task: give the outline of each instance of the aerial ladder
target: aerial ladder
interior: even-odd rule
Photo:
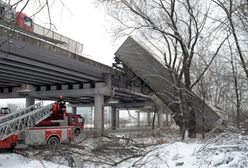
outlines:
[[[32,127],[36,125],[40,122],[47,118],[52,114],[51,110],[52,106],[52,104],[51,104],[44,106],[42,102],[40,102],[36,104],[20,110],[12,113],[1,116],[0,117],[0,140],[3,140],[26,129]]]

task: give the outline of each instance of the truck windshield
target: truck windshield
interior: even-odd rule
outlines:
[[[72,124],[75,124],[76,123],[76,119],[77,118],[73,117],[71,119]]]
[[[83,122],[83,118],[78,118],[78,122],[81,123]]]
[[[32,19],[26,16],[24,18],[24,24],[30,27],[31,27],[33,23]]]

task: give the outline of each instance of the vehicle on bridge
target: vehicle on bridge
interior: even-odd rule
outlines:
[[[17,30],[17,32],[22,33],[29,36],[36,37],[36,38],[44,40],[53,44],[61,48],[77,54],[82,55],[83,51],[84,45],[60,34],[51,30],[51,28],[46,28],[38,24],[34,23],[34,22],[31,17],[27,16],[25,13],[21,12],[17,12],[15,8],[13,8],[13,5],[0,0],[0,28],[13,29]]]
[[[16,12],[14,8],[9,4],[6,3],[2,1],[0,1],[0,20],[2,20],[8,24],[10,24],[15,23],[17,27],[18,27],[26,31],[32,32],[34,31],[34,27],[33,20],[28,16],[25,13],[21,12]]]
[[[34,27],[33,20],[24,13],[20,12],[16,12],[16,25],[20,28],[27,31],[32,32],[34,31]]]
[[[43,106],[40,102],[34,105],[18,111],[0,116],[0,149],[12,149],[21,145],[43,145],[47,144],[51,146],[55,146],[61,143],[68,143],[72,141],[78,135],[83,131],[84,127],[84,119],[81,115],[75,114],[71,114],[67,113],[66,109],[61,111],[58,103],[54,103],[46,106]]]

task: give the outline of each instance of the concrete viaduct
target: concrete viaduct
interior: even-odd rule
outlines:
[[[0,98],[26,98],[26,105],[33,105],[35,99],[44,100],[57,100],[59,95],[63,95],[73,108],[74,113],[77,106],[94,106],[94,127],[97,132],[103,132],[104,128],[104,106],[112,106],[112,128],[115,130],[118,118],[118,109],[125,108],[129,108],[142,109],[148,111],[153,111],[158,110],[158,125],[162,126],[162,113],[171,113],[180,116],[179,104],[176,104],[178,95],[173,83],[175,74],[165,67],[146,49],[133,39],[129,37],[116,52],[115,63],[110,67],[84,57],[77,53],[78,44],[74,41],[55,33],[51,32],[49,37],[34,33],[26,32],[16,28],[11,28],[5,25],[0,25]],[[187,91],[183,98],[189,109],[194,109],[197,128],[211,129],[217,127],[222,123],[223,119],[218,112],[204,102],[193,92]],[[202,115],[204,111],[206,118],[204,121]],[[184,84],[181,83],[180,89],[184,89]],[[144,109],[145,106],[151,109]],[[64,47],[65,43],[69,47]]]
[[[150,95],[142,94],[140,90],[130,89],[129,81],[124,77],[117,74],[121,73],[118,69],[110,67],[84,57],[68,50],[61,48],[52,41],[38,37],[33,34],[16,29],[12,29],[5,26],[1,26],[0,31],[0,99],[7,98],[26,98],[26,106],[34,104],[35,99],[44,100],[56,100],[59,95],[63,95],[73,108],[74,113],[77,106],[94,106],[95,113],[94,124],[95,131],[102,132],[104,128],[103,123],[103,108],[108,105],[112,106],[112,128],[116,129],[116,119],[118,119],[118,108],[142,108],[146,105],[153,105]],[[118,103],[113,104],[114,100]]]

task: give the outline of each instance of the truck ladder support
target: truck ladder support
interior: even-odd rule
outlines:
[[[22,131],[26,129],[27,128],[35,126],[37,124],[43,120],[47,118],[51,115],[51,112],[52,104],[51,104],[44,106],[43,106],[41,102],[36,104],[12,113],[0,117],[0,140],[3,140],[8,137],[12,135]]]

